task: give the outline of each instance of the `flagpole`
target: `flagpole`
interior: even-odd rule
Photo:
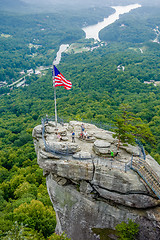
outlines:
[[[54,66],[54,62],[53,65],[53,76],[54,82],[53,80],[54,84],[53,83],[54,87],[54,95],[55,109],[55,124],[57,128],[57,113],[56,100],[56,93],[55,80],[55,75]]]

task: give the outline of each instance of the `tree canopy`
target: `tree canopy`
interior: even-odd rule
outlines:
[[[159,85],[160,63],[160,51],[159,44],[151,41],[156,36],[153,30],[159,23],[159,13],[156,9],[149,12],[146,8],[143,17],[138,24],[133,20],[142,14],[141,10],[131,13],[129,21],[126,14],[122,19],[99,34],[108,43],[98,44],[91,40],[84,40],[84,33],[81,28],[85,25],[93,24],[102,19],[113,11],[113,9],[91,8],[84,11],[71,12],[60,15],[56,13],[16,15],[2,12],[0,16],[0,55],[1,59],[0,70],[0,83],[5,84],[0,89],[0,210],[0,238],[7,238],[16,229],[17,235],[23,230],[26,236],[31,236],[35,239],[58,238],[54,233],[55,227],[55,215],[48,195],[44,177],[36,162],[36,156],[32,138],[32,128],[41,123],[41,118],[47,114],[50,116],[54,115],[54,94],[52,84],[51,66],[61,43],[77,43],[76,47],[71,51],[63,54],[61,62],[57,67],[67,79],[71,80],[73,87],[69,92],[61,87],[57,88],[57,101],[58,115],[67,120],[85,120],[107,125],[112,130],[114,121],[116,126],[115,133],[121,142],[125,141],[133,143],[136,136],[140,139],[148,152],[160,163],[160,89]],[[26,83],[25,87],[7,87],[20,78],[23,70],[26,77]],[[27,70],[36,68],[41,66],[46,67],[42,75],[31,74],[27,76]],[[92,50],[81,52],[82,48],[77,49],[81,45]],[[122,104],[131,106],[129,110],[121,109]],[[119,34],[118,38],[113,35],[113,26]],[[107,39],[106,32],[112,32],[111,39]],[[120,28],[119,24],[124,24],[126,28]],[[53,225],[45,223],[50,219]],[[140,25],[144,24],[144,28],[140,29]]]

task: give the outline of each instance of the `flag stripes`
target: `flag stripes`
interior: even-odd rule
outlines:
[[[55,87],[62,86],[66,89],[69,90],[71,89],[72,85],[71,81],[67,80],[66,79],[59,71],[54,65],[53,81],[53,86]]]

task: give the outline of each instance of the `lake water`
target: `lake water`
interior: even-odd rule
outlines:
[[[130,4],[132,5],[122,6],[114,6],[111,8],[115,9],[115,13],[114,13],[107,18],[103,18],[105,19],[103,21],[98,23],[99,24],[92,25],[81,29],[86,33],[86,38],[93,38],[96,40],[100,41],[99,36],[99,32],[105,27],[113,23],[117,20],[118,20],[121,14],[127,13],[134,9],[141,7],[141,5],[139,4]],[[69,44],[62,44],[60,47],[55,60],[53,62],[54,65],[58,65],[61,60],[61,54],[66,51],[66,50],[69,46]]]
[[[122,6],[114,6],[111,8],[115,9],[115,13],[106,18],[101,22],[97,23],[98,24],[92,25],[81,29],[86,33],[86,37],[87,39],[92,38],[96,40],[100,41],[99,36],[99,34],[100,30],[101,30],[107,26],[113,23],[117,20],[118,20],[121,14],[124,14],[129,12],[134,9],[141,7],[141,5],[139,4],[130,4],[132,5]]]

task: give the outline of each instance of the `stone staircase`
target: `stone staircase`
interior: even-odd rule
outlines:
[[[160,179],[158,175],[157,175],[146,161],[140,158],[136,157],[135,156],[132,160],[131,165],[131,169],[132,169],[137,172],[140,176],[145,182],[149,187],[156,195],[160,200]]]

